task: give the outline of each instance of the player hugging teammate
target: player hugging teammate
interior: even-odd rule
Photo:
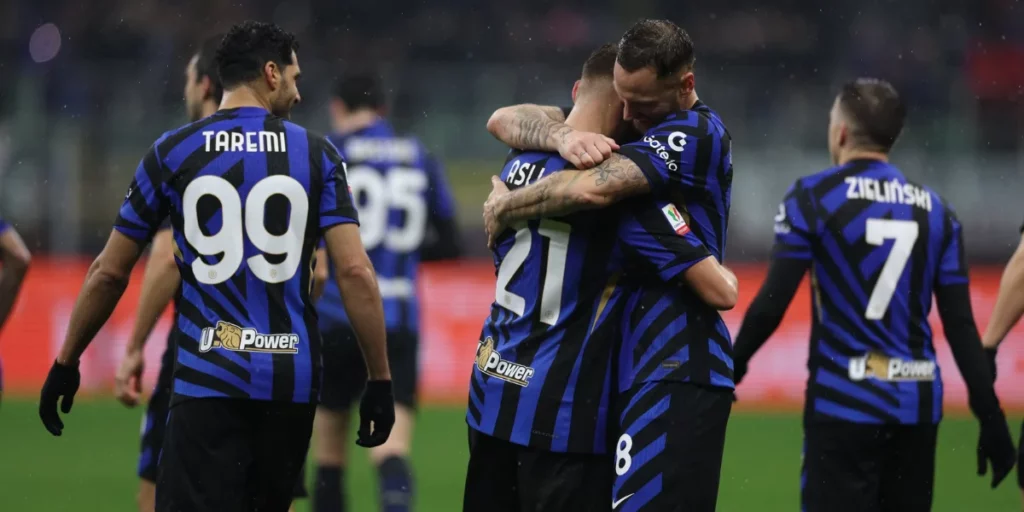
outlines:
[[[471,452],[464,510],[608,510],[709,511],[715,508],[726,425],[733,401],[730,335],[716,309],[730,309],[736,301],[736,278],[719,264],[724,253],[732,176],[730,137],[718,115],[696,97],[693,44],[684,30],[665,20],[644,20],[627,31],[604,67],[605,95],[585,91],[596,81],[587,71],[574,89],[575,105],[567,119],[561,109],[526,105],[498,110],[488,126],[501,141],[526,152],[513,151],[485,207],[485,223],[495,248],[498,279],[495,304],[482,332],[467,417],[471,430]],[[584,121],[594,109],[618,109],[641,137],[620,147],[609,135],[616,133],[606,124]],[[500,363],[533,369],[528,382],[500,371]]]

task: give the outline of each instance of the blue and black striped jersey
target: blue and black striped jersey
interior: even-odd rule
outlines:
[[[1,234],[7,231],[10,227],[9,223],[5,220],[4,219],[0,219],[0,234]]]
[[[417,289],[417,273],[420,262],[420,255],[428,225],[441,219],[451,219],[455,214],[454,203],[440,163],[429,155],[418,139],[397,136],[388,122],[381,119],[362,130],[330,138],[338,148],[348,164],[348,181],[359,213],[361,238],[377,273],[388,331],[419,333]],[[333,274],[334,269],[317,306],[320,316],[320,327],[326,330],[349,324]]]
[[[697,238],[689,233],[682,216],[673,204],[642,198],[603,211],[582,213],[563,218],[536,220],[515,226],[500,237],[494,252],[497,279],[495,300],[481,333],[470,391],[467,420],[472,429],[518,444],[558,452],[605,453],[614,345],[618,339],[623,297],[621,282],[632,280],[634,274],[657,275],[666,281],[679,282],[684,271],[710,254]],[[547,175],[570,166],[556,154],[513,151],[500,176],[511,189],[523,187]]]
[[[619,389],[623,391],[649,381],[670,380],[733,388],[731,336],[718,311],[706,304],[691,289],[667,286],[661,281],[648,279],[631,286],[626,301],[618,380]],[[623,146],[620,152],[634,162],[644,173],[656,198],[670,201],[682,208],[682,213],[692,231],[718,261],[724,261],[733,173],[730,136],[719,116],[699,101],[689,110],[675,112],[649,131],[638,141]]]
[[[776,215],[773,257],[810,261],[813,298],[813,320],[808,368],[810,372],[805,409],[807,420],[829,419],[865,423],[936,423],[941,418],[942,386],[928,319],[935,287],[968,283],[959,223],[950,207],[932,190],[908,181],[896,166],[876,160],[857,160],[798,180],[788,192]]]
[[[219,111],[211,116],[163,135],[154,143],[138,167],[114,228],[139,242],[148,242],[169,214],[173,230],[175,253],[182,279],[180,295],[176,299],[178,333],[174,377],[174,401],[189,397],[227,397],[309,403],[318,401],[321,363],[317,316],[309,296],[314,249],[324,230],[338,224],[358,222],[345,178],[345,164],[333,144],[299,126],[253,106]]]

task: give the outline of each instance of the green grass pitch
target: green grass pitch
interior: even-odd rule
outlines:
[[[0,408],[0,511],[23,512],[65,510],[79,512],[134,511],[135,469],[141,410],[127,410],[110,399],[81,400],[66,420],[65,436],[56,439],[47,434],[38,419],[35,402],[7,398]],[[736,412],[730,422],[718,511],[797,511],[801,440],[799,415]],[[417,510],[424,512],[459,512],[467,453],[463,409],[431,407],[421,412],[415,441],[414,464],[417,477]],[[934,511],[1021,511],[1020,498],[1012,477],[996,491],[989,490],[988,479],[975,476],[976,422],[965,418],[947,418],[941,426]],[[350,510],[361,512],[376,511],[375,481],[364,455],[353,445],[354,462],[347,473]],[[1015,431],[1019,418],[1011,422]]]

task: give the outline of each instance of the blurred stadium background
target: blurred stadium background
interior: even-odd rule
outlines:
[[[734,329],[761,280],[777,203],[794,178],[829,165],[824,136],[828,110],[838,83],[864,73],[893,81],[911,107],[909,125],[893,157],[909,176],[933,186],[955,206],[965,227],[976,313],[983,329],[995,297],[1001,265],[1018,241],[1024,183],[1024,3],[1017,0],[805,0],[686,2],[671,0],[461,0],[352,2],[243,0],[3,0],[0,8],[0,213],[17,227],[36,256],[18,305],[0,340],[7,392],[0,414],[0,511],[132,510],[139,410],[124,410],[108,394],[134,316],[138,278],[83,362],[84,397],[76,405],[63,438],[51,439],[36,419],[35,397],[63,334],[86,265],[105,240],[138,158],[161,132],[183,123],[183,68],[201,39],[245,18],[275,21],[300,36],[304,103],[294,111],[295,121],[326,131],[329,87],[347,68],[375,66],[387,80],[392,117],[401,130],[419,135],[444,161],[459,203],[462,232],[470,253],[466,261],[426,268],[422,386],[425,402],[415,451],[419,510],[445,512],[460,509],[466,445],[462,418],[466,383],[481,320],[493,296],[493,280],[480,223],[480,207],[505,151],[483,128],[495,107],[522,101],[564,105],[584,57],[599,44],[615,40],[628,25],[640,17],[670,18],[689,30],[697,45],[699,96],[722,114],[734,138],[735,176],[728,259],[742,276],[742,304],[727,317]],[[807,295],[800,296],[779,332],[754,362],[730,426],[719,510],[796,510],[801,439],[799,418],[809,317]],[[976,426],[964,412],[964,387],[946,350],[942,352],[950,413],[941,430],[935,511],[1020,510],[1019,496],[1009,482],[995,492],[973,474]],[[1024,349],[1013,339],[1001,353],[999,391],[1008,409],[1024,413]],[[355,511],[374,511],[371,473],[357,464],[348,486]],[[164,318],[150,345],[148,375],[152,381],[169,319]]]

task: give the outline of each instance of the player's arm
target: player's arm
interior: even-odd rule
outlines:
[[[985,348],[989,351],[990,357],[994,357],[994,352],[1010,330],[1020,319],[1024,312],[1024,236],[1022,236],[1019,244],[1005,268],[1001,278],[998,296],[982,339]]]
[[[326,246],[320,245],[316,251],[310,291],[311,298],[315,301],[322,296],[326,282],[329,277],[329,272],[328,268],[329,262]]]
[[[0,232],[0,262],[2,262],[2,270],[0,270],[0,330],[5,323],[12,309],[31,262],[31,255],[25,244],[15,229],[4,224],[5,229]]]
[[[131,407],[137,405],[141,394],[141,378],[144,366],[144,348],[153,329],[161,314],[172,301],[181,281],[180,274],[174,258],[174,248],[173,233],[171,229],[163,229],[157,233],[153,240],[142,283],[136,318],[125,354],[115,378],[115,396],[125,405]]]
[[[816,228],[814,205],[809,194],[798,182],[792,187],[779,207],[779,211],[774,219],[775,241],[766,278],[745,315],[733,345],[734,377],[737,384],[741,381],[747,370],[748,362],[779,326],[811,263],[812,253],[812,242]]]
[[[431,156],[427,160],[425,171],[429,179],[428,202],[428,220],[427,225],[432,235],[421,251],[421,261],[433,261],[455,259],[462,255],[463,249],[456,219],[455,202],[448,184],[443,166],[437,159]]]
[[[498,109],[489,119],[487,125],[488,131],[499,140],[511,147],[527,150],[557,151],[566,160],[577,168],[589,168],[607,159],[618,146],[613,139],[599,134],[574,130],[564,123],[569,109],[531,104],[522,104]]]
[[[687,270],[684,275],[687,284],[704,302],[718,310],[730,310],[735,307],[738,299],[738,280],[734,273],[713,257],[709,257],[700,261]]]

